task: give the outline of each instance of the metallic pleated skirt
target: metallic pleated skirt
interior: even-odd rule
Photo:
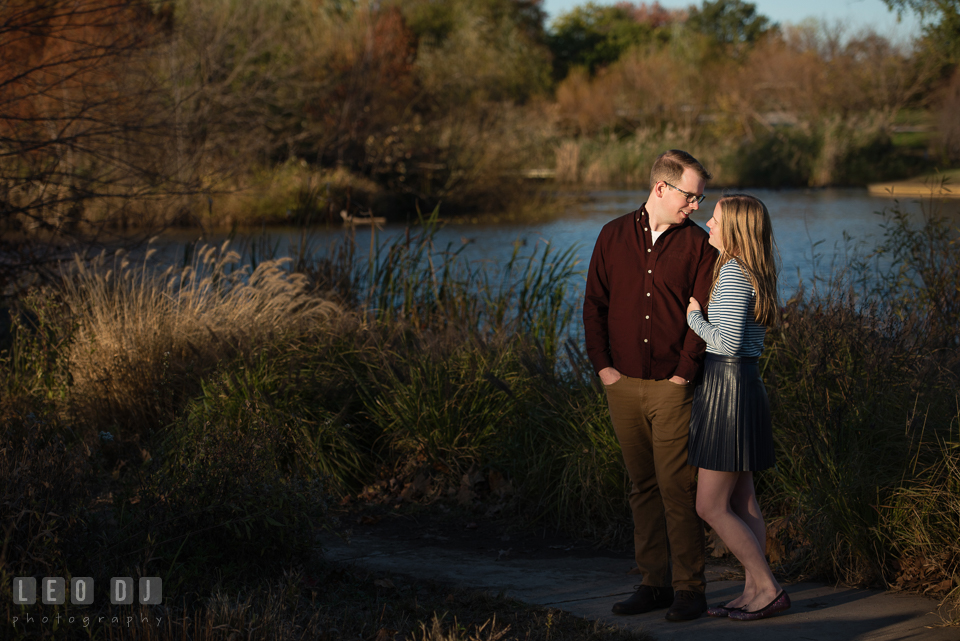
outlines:
[[[690,426],[688,463],[693,466],[716,471],[756,471],[772,467],[774,463],[774,448],[768,396],[760,376],[757,358],[743,358],[706,354],[702,382],[694,392]]]

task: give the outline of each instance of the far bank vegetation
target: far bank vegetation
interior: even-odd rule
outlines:
[[[12,0],[0,10],[4,57],[0,67],[0,221],[6,231],[64,233],[156,228],[171,224],[204,227],[338,221],[340,211],[409,220],[443,202],[443,213],[500,211],[527,203],[537,190],[529,177],[552,177],[562,185],[644,187],[652,157],[668,147],[686,148],[705,161],[719,186],[801,186],[856,185],[911,175],[960,161],[956,57],[948,45],[956,39],[930,28],[914,42],[894,42],[881,35],[812,21],[796,25],[774,25],[748,2],[719,0],[673,12],[654,4],[582,5],[548,23],[536,0],[355,1],[289,0],[123,1]]]

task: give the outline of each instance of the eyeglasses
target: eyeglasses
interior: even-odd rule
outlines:
[[[685,191],[665,181],[662,182],[668,186],[684,195],[687,203],[692,204],[695,202],[699,205],[704,200],[705,196],[704,194],[698,195]]]

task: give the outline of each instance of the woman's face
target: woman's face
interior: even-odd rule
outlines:
[[[721,219],[722,213],[721,204],[718,202],[714,210],[712,218],[708,220],[706,224],[709,230],[709,244],[722,251],[723,247],[721,232]]]

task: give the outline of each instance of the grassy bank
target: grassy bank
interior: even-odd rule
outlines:
[[[910,139],[899,140],[892,117],[881,113],[841,117],[812,115],[799,122],[769,127],[749,135],[733,135],[718,123],[690,127],[668,123],[626,128],[609,127],[595,133],[566,134],[551,113],[539,113],[531,106],[526,117],[547,123],[525,137],[530,147],[522,165],[510,169],[508,177],[500,170],[475,179],[484,182],[473,192],[444,203],[445,217],[480,217],[493,223],[502,218],[532,219],[556,213],[566,206],[553,193],[557,186],[648,188],[650,168],[654,159],[667,148],[690,150],[712,173],[711,187],[790,188],[836,186],[864,186],[926,174],[944,163]],[[340,212],[384,216],[393,221],[409,221],[415,202],[359,173],[344,169],[326,170],[299,160],[251,168],[212,187],[209,193],[189,199],[188,212],[174,224],[214,229],[341,222]],[[554,178],[547,181],[521,180],[523,172],[541,169]],[[929,196],[929,189],[910,192],[911,196]],[[487,192],[500,194],[499,200],[483,195]],[[945,170],[942,175],[953,177],[957,170]],[[503,136],[514,137],[516,132],[503,131]],[[499,145],[493,137],[484,144]]]
[[[58,286],[35,290],[18,300],[12,342],[4,356],[0,417],[8,447],[0,451],[0,500],[13,518],[5,528],[0,589],[8,590],[13,576],[65,576],[95,567],[106,576],[162,576],[171,593],[198,608],[212,596],[247,593],[252,575],[276,582],[276,571],[310,561],[317,527],[332,526],[325,506],[330,500],[458,506],[598,541],[623,542],[630,531],[624,471],[602,393],[578,342],[567,338],[579,321],[564,292],[580,270],[571,253],[555,254],[545,246],[517,255],[496,273],[474,267],[449,248],[435,247],[436,214],[406,236],[379,247],[370,263],[357,264],[349,245],[318,259],[241,265],[229,246],[203,249],[186,268],[162,271],[118,258],[77,265]],[[778,468],[760,476],[761,499],[772,524],[769,548],[782,573],[915,590],[957,601],[960,424],[957,334],[959,308],[955,226],[932,215],[920,229],[897,211],[887,213],[887,238],[875,251],[890,258],[888,271],[868,272],[869,255],[787,303],[780,326],[770,331],[762,364],[775,414]]]

